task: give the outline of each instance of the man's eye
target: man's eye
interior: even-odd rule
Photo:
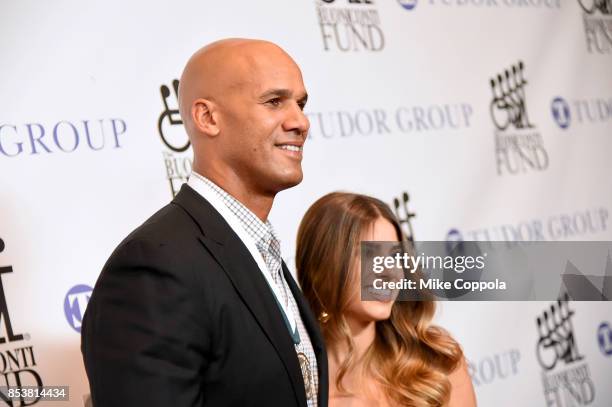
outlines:
[[[306,103],[305,102],[302,102],[298,103],[299,106],[302,111],[303,111],[306,105]]]
[[[266,103],[270,104],[274,106],[279,106],[281,103],[281,99],[279,98],[275,98],[268,100]]]

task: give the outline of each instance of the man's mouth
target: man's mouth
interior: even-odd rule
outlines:
[[[294,152],[302,152],[303,148],[303,146],[294,145],[286,144],[281,144],[276,146],[279,147],[281,149]]]

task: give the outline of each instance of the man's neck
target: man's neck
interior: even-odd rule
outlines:
[[[274,195],[266,195],[254,190],[247,185],[243,183],[235,173],[229,172],[220,173],[220,172],[205,168],[198,168],[194,165],[193,171],[207,178],[221,188],[231,195],[257,216],[261,221],[266,222],[274,200]]]

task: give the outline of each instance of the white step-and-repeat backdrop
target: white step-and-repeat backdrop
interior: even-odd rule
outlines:
[[[395,208],[407,231],[420,240],[612,240],[612,3],[608,0],[394,0],[124,1],[2,0],[0,12],[0,386],[21,384],[70,385],[70,406],[84,406],[89,391],[80,351],[80,322],[92,288],[104,262],[124,236],[170,199],[190,172],[191,153],[178,113],[176,82],[188,57],[202,45],[227,36],[270,39],[285,48],[301,66],[310,98],[307,110],[312,126],[305,150],[303,184],[279,195],[270,217],[282,239],[283,256],[292,264],[297,225],[308,206],[325,193],[336,190],[360,192],[381,198]],[[612,305],[606,302],[572,302],[556,311],[557,320],[538,328],[537,319],[558,306],[551,302],[475,303],[442,303],[437,320],[457,337],[465,349],[480,406],[612,406]],[[603,258],[600,269],[612,268]]]

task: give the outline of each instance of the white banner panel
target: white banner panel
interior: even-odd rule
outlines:
[[[123,237],[171,199],[189,173],[192,155],[178,112],[175,82],[190,55],[202,45],[224,37],[263,38],[280,44],[299,62],[310,97],[307,112],[312,126],[305,147],[304,182],[278,195],[270,218],[282,240],[283,255],[292,267],[297,227],[306,209],[319,197],[336,189],[371,194],[395,208],[407,231],[422,240],[612,240],[612,163],[612,5],[609,0],[422,0],[178,1],[94,2],[26,0],[0,3],[2,68],[0,83],[0,368],[0,386],[21,383],[70,386],[70,401],[52,405],[84,406],[89,392],[80,352],[80,322],[92,288],[105,261]],[[455,335],[464,348],[481,406],[612,406],[611,303],[524,303],[443,303],[437,320]],[[562,318],[546,328],[542,323],[553,306]],[[551,336],[558,339],[553,346],[542,346]]]

